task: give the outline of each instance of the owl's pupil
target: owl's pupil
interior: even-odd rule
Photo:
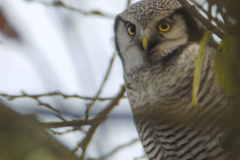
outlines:
[[[129,27],[128,25],[127,31],[128,29],[128,33],[131,37],[132,36],[135,34],[136,29],[134,25],[130,25]]]
[[[162,23],[164,24],[161,24],[161,28],[165,30],[166,28],[167,30],[168,26],[166,23]]]
[[[134,33],[135,33],[135,27],[133,26],[131,26],[130,29],[131,32]]]

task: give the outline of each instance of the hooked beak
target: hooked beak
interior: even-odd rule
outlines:
[[[142,41],[142,45],[146,55],[147,53],[148,55],[148,40],[147,36],[143,36]]]
[[[150,57],[153,53],[154,55],[154,48],[158,43],[158,41],[154,40],[156,41],[153,41],[149,40],[147,36],[143,36],[142,41],[142,46],[147,57]]]

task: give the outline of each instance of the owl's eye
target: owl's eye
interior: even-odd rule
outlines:
[[[163,32],[169,31],[171,27],[171,24],[169,22],[163,21],[165,22],[161,22],[158,26],[158,29]]]
[[[127,27],[128,33],[131,37],[132,36],[135,34],[136,30],[135,26],[134,25],[130,25]]]

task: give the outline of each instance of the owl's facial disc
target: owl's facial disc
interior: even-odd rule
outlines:
[[[179,47],[187,43],[188,39],[187,28],[185,21],[182,15],[178,13],[168,14],[168,15],[156,17],[153,19],[146,20],[146,25],[142,25],[141,21],[136,21],[120,15],[116,18],[115,27],[115,41],[117,50],[120,57],[122,61],[124,67],[125,73],[130,73],[134,71],[140,70],[147,66],[151,67],[160,64],[167,56],[176,54],[174,54]]]

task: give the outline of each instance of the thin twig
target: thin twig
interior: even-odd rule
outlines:
[[[218,2],[217,0],[215,3],[217,6],[217,13],[220,13],[221,17],[222,17],[224,22],[226,26],[228,26],[230,21],[229,21],[228,17],[223,11],[221,6]]]
[[[118,104],[120,100],[124,95],[125,91],[125,86],[122,86],[121,89],[115,98],[115,99],[112,100],[103,111],[100,112],[96,118],[94,118],[91,128],[88,131],[85,137],[78,145],[74,151],[77,151],[80,147],[82,150],[82,154],[80,158],[83,159],[85,155],[87,147],[92,138],[92,137],[96,130],[100,125],[101,124],[105,121],[108,115],[117,104],[118,106]],[[88,121],[90,120],[87,120],[84,122]]]
[[[223,27],[224,25],[225,24],[216,17],[212,17],[214,16],[209,17],[209,13],[212,11],[206,11],[203,7],[203,5],[201,5],[194,0],[190,0],[195,6],[207,15],[208,15],[209,20],[210,22],[210,19],[216,23],[219,27]],[[212,7],[211,8],[212,10]]]
[[[116,56],[116,52],[115,52],[112,57],[110,61],[110,63],[107,71],[104,78],[103,82],[102,82],[100,87],[96,95],[95,96],[95,97],[92,101],[88,106],[88,113],[86,113],[86,115],[85,119],[88,119],[89,111],[90,113],[91,108],[95,102],[99,97],[99,95],[100,95],[105,84],[109,76],[109,74],[112,68],[114,60]]]
[[[222,39],[224,35],[222,31],[214,25],[201,14],[198,11],[195,7],[195,6],[190,4],[187,0],[179,0],[179,1],[187,11],[191,14],[197,19],[209,30],[215,34],[220,38]]]
[[[51,110],[55,113],[55,116],[66,122],[67,121],[61,114],[60,110],[56,109],[49,104],[47,103],[45,103],[41,101],[37,98],[33,98],[36,102],[37,101],[39,106],[43,106]],[[31,98],[33,97],[29,97]]]
[[[208,6],[208,10],[207,14],[209,21],[212,21],[212,9],[213,5],[212,1],[209,1]]]
[[[63,132],[60,132],[54,131],[51,129],[48,128],[46,129],[54,135],[61,135],[72,132],[77,130],[79,130],[75,128],[67,130]]]
[[[15,96],[11,95],[4,94],[0,94],[0,96],[7,98],[9,101],[19,98],[31,98],[35,100],[38,104],[39,106],[43,106],[49,109],[54,112],[54,115],[60,119],[63,120],[62,124],[66,123],[66,124],[72,121],[69,121],[62,116],[60,110],[56,109],[49,104],[41,101],[39,98],[42,97],[47,96],[60,95],[66,98],[72,97],[70,96],[65,96],[61,94],[58,92],[46,94],[33,95],[29,95],[22,91],[22,95]],[[74,130],[78,130],[83,132],[84,133],[86,132],[80,127],[76,125],[76,127],[74,124]],[[50,124],[44,124],[46,128],[57,128],[59,127],[51,127]],[[76,98],[75,96],[74,98]],[[79,98],[78,96],[77,98]],[[61,123],[60,121],[59,123]],[[54,126],[54,124],[52,125]],[[47,126],[48,125],[50,126]]]
[[[23,94],[21,95],[12,95],[4,94],[0,94],[0,96],[4,97],[10,101],[18,98],[27,98],[27,97],[36,99],[37,98],[51,96],[61,96],[65,99],[70,98],[77,98],[87,100],[96,100],[103,101],[115,99],[111,97],[103,98],[96,98],[98,99],[91,97],[81,96],[76,94],[74,95],[70,95],[64,94],[60,92],[56,92],[48,93],[41,94],[31,95],[27,94],[22,91]]]
[[[102,16],[108,18],[114,19],[115,17],[114,15],[110,15],[104,14],[99,11],[86,12],[82,10],[74,8],[74,7],[67,6],[61,1],[56,1],[52,3],[42,2],[44,1],[30,0],[26,0],[24,1],[34,2],[38,2],[43,4],[47,6],[55,6],[64,8],[68,10],[74,11],[85,15],[95,15]]]
[[[122,86],[121,89],[115,98],[109,103],[105,109],[98,114],[98,116],[92,119],[84,120],[79,120],[67,121],[60,115],[55,115],[57,116],[64,120],[64,122],[54,122],[42,123],[42,125],[46,128],[53,128],[66,127],[70,126],[73,127],[77,127],[85,125],[91,125],[91,127],[86,134],[85,138],[79,143],[77,148],[74,150],[75,152],[80,148],[81,148],[83,152],[81,156],[82,160],[84,158],[87,147],[92,138],[92,137],[96,130],[106,119],[108,115],[117,104],[118,106],[118,104],[120,100],[124,95],[125,91],[125,86]],[[39,101],[39,105],[43,105],[47,107],[55,112],[60,114],[60,112],[49,105],[47,104],[42,103],[44,102]],[[49,131],[53,132],[52,130]],[[34,99],[37,100],[39,99]]]
[[[84,120],[74,120],[70,121],[58,122],[49,122],[43,123],[43,126],[46,128],[53,128],[68,127],[77,127],[85,125],[94,125],[92,124],[96,123],[96,118],[92,119]]]

